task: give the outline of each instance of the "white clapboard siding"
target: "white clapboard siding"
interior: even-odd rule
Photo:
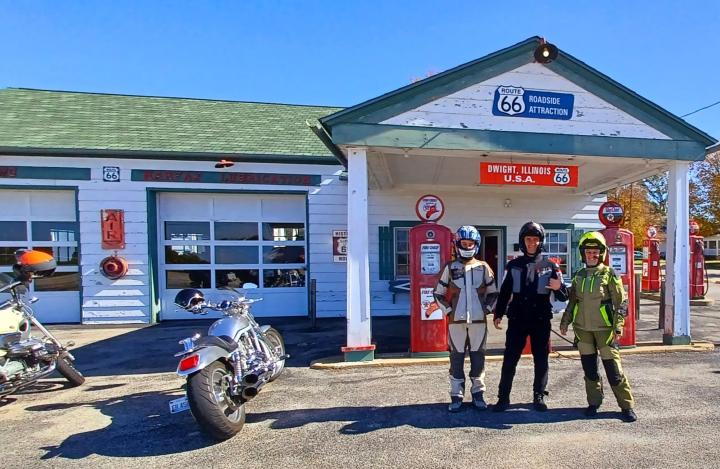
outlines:
[[[504,73],[383,121],[383,124],[448,128],[548,133],[561,134],[607,136],[658,139],[670,139],[666,135],[591,93],[540,64],[530,63],[508,72]],[[574,94],[573,117],[568,120],[527,118],[507,116],[495,116],[492,112],[494,93],[498,86],[511,86],[534,90]]]

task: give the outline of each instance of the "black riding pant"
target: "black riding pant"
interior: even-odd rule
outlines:
[[[509,399],[517,364],[528,337],[530,337],[531,347],[534,363],[534,374],[533,393],[544,393],[548,382],[548,367],[549,341],[551,325],[550,319],[541,319],[535,318],[529,319],[521,318],[509,319],[506,337],[505,348],[499,388],[499,399]]]

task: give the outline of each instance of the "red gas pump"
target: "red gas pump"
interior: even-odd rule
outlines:
[[[444,354],[448,352],[447,331],[447,319],[434,298],[433,292],[442,269],[451,260],[453,235],[451,229],[436,223],[444,214],[444,205],[438,197],[433,195],[424,195],[416,203],[416,212],[422,223],[412,228],[409,233],[409,256],[411,309],[410,314],[410,354]]]
[[[625,319],[624,331],[619,341],[620,346],[630,347],[636,345],[635,303],[634,292],[634,236],[631,231],[619,227],[624,216],[624,210],[620,204],[611,201],[602,204],[599,210],[599,219],[606,228],[600,231],[608,242],[608,252],[604,262],[612,267],[621,278],[627,296],[628,306],[628,313]]]
[[[656,238],[657,230],[654,226],[649,226],[646,232],[647,236],[643,243],[642,281],[642,291],[647,292],[660,292],[660,259],[659,240]]]
[[[708,281],[706,283],[706,278],[704,254],[704,238],[698,234],[700,229],[699,224],[694,220],[690,220],[690,242],[689,246],[690,250],[690,272],[689,270],[690,296],[691,299],[703,299],[707,292]]]

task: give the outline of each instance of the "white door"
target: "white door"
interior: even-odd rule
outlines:
[[[248,295],[255,298],[262,297],[263,301],[253,305],[253,315],[258,316],[280,316],[307,315],[307,289],[305,285],[306,221],[305,197],[300,195],[217,194],[201,193],[162,193],[158,195],[159,277],[161,292],[161,319],[188,319],[196,317],[176,307],[172,300],[182,288],[196,288],[202,290],[207,298],[215,302],[227,295],[215,289],[222,286],[240,287],[243,283],[252,282],[261,287]],[[212,313],[205,317],[219,317]]]
[[[74,191],[47,190],[27,191],[2,189],[0,195],[4,207],[0,211],[0,271],[10,273],[15,262],[14,252],[19,249],[33,249],[43,251],[53,255],[57,262],[58,266],[54,275],[43,279],[35,279],[31,284],[28,296],[38,296],[39,300],[33,307],[36,315],[42,323],[79,323],[81,319],[80,306],[80,286],[78,234],[79,236],[75,196]]]

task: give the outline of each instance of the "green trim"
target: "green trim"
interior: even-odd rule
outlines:
[[[360,351],[344,352],[344,362],[355,362],[374,361],[374,350],[367,351]]]
[[[27,182],[22,184],[0,184],[0,189],[28,190],[73,190],[77,191],[79,187],[75,186],[69,186],[47,185],[27,185]],[[79,223],[79,216],[78,221]]]
[[[310,244],[309,235],[310,231],[309,202],[309,193],[305,192],[305,234],[304,238],[305,244],[305,286],[307,302],[308,307],[307,312],[308,317],[310,317],[311,305],[310,303],[311,299],[310,291],[311,277],[311,271],[310,267],[311,265]]]
[[[79,187],[75,186],[73,188],[75,199],[75,214],[78,227],[77,239],[78,247],[78,271],[80,278],[79,288],[80,310],[80,324],[83,324],[83,315],[84,293],[83,281],[82,262],[82,231],[80,225],[79,196]]]
[[[536,47],[540,38],[535,36],[512,46],[409,85],[319,119],[322,125],[332,129],[331,134],[336,145],[335,126],[346,123],[377,123],[417,107],[440,97],[445,96],[533,61],[532,53]]]
[[[335,144],[379,147],[482,151],[489,152],[510,152],[612,157],[701,161],[705,159],[705,146],[695,141],[684,141],[594,136],[467,129],[455,129],[355,123],[357,124],[340,124],[333,131],[333,140]]]
[[[449,357],[449,352],[445,351],[446,352],[410,352],[410,354],[409,354],[411,358],[444,358]]]
[[[563,230],[573,230],[574,228],[574,224],[554,223],[541,223],[541,225],[546,229]]]
[[[18,166],[0,166],[0,179],[44,179],[67,180],[90,180],[91,176],[90,168],[53,167]]]
[[[160,306],[159,287],[159,274],[157,218],[157,194],[160,190],[152,188],[146,188],[148,239],[148,272],[150,279],[150,322],[154,324],[159,321]]]
[[[113,158],[151,160],[175,160],[216,162],[223,158],[238,163],[265,163],[300,164],[338,165],[338,160],[331,155],[325,156],[318,156],[283,154],[236,153],[218,152],[190,152],[158,151],[87,149],[52,148],[32,147],[16,147],[0,146],[0,154],[11,156],[69,157],[74,158]]]
[[[708,146],[718,141],[713,137],[693,126],[682,119],[593,68],[569,54],[562,52],[555,61],[547,65],[550,69],[584,89],[668,136],[677,140],[684,140],[689,139]]]
[[[321,122],[332,136],[334,144],[341,144],[337,134],[337,126],[343,124],[378,123],[506,72],[534,61],[533,53],[541,38],[534,36],[517,44],[412,84],[349,108],[321,118]],[[717,142],[714,138],[586,64],[561,50],[557,59],[546,65],[549,69],[639,120],[676,140],[682,141],[689,140],[704,148]],[[406,148],[411,145],[397,145]]]
[[[186,171],[142,169],[131,169],[131,181],[154,182],[205,183],[230,184],[280,185],[313,186],[320,185],[322,179],[321,175],[240,172]]]
[[[674,336],[667,334],[663,334],[663,345],[691,345],[691,336]]]

